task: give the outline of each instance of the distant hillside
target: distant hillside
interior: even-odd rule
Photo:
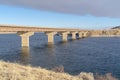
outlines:
[[[115,26],[117,27],[110,28],[113,29],[120,29],[120,26]]]

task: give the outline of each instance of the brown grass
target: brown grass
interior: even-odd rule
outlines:
[[[0,62],[0,80],[83,80],[83,79],[78,77],[72,76],[66,73],[60,73],[46,70],[39,67],[40,68],[33,68],[29,66],[22,66],[18,64],[12,63],[10,63],[6,62],[8,63],[1,61]]]
[[[59,66],[54,68],[53,67],[52,71],[57,72],[64,73],[64,66],[62,65]]]
[[[96,74],[95,76],[95,80],[119,80],[117,78],[113,77],[111,73],[106,73],[108,74],[102,75]]]
[[[112,76],[111,74],[101,75],[97,75],[96,74],[95,79],[94,78],[93,73],[89,73],[81,72],[79,75],[75,76],[70,75],[66,73],[64,73],[64,67],[62,65],[55,68],[50,71],[51,70],[47,70],[39,67],[40,68],[35,68],[28,66],[23,66],[16,63],[12,63],[0,61],[0,80],[1,80],[119,80],[113,77]]]

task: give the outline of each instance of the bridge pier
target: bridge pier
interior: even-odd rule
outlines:
[[[71,33],[72,35],[72,40],[75,40],[76,38],[76,36],[77,32],[73,32]]]
[[[88,32],[80,32],[79,34],[79,38],[84,38],[88,36]]]
[[[46,32],[46,34],[48,37],[48,44],[54,44],[54,35],[58,33],[56,32]]]
[[[63,32],[62,34],[62,38],[63,42],[67,42],[67,37],[70,32]]]
[[[84,32],[83,38],[84,36],[84,38],[88,36],[88,32]]]
[[[29,47],[29,37],[35,34],[33,33],[35,32],[19,32],[17,33],[20,37],[21,35],[21,45],[22,49],[24,47]]]
[[[84,37],[84,33],[83,32],[79,32],[79,38],[83,38]]]

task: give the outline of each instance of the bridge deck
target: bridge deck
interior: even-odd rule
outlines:
[[[4,25],[0,25],[0,32],[17,32],[22,31],[35,32],[55,32],[53,31],[58,32],[62,32],[66,31],[64,32],[69,31],[82,31],[84,30],[76,29],[71,29],[67,28],[69,29],[65,28],[48,28],[38,27],[34,27],[20,26],[10,26]]]

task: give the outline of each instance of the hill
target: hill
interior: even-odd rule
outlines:
[[[120,26],[115,26],[117,27],[110,28],[113,29],[120,29]]]

